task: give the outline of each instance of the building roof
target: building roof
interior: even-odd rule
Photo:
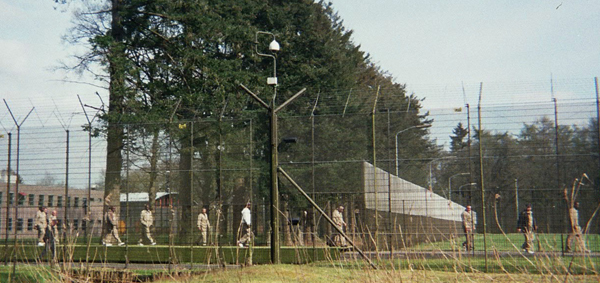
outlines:
[[[149,194],[147,193],[141,192],[143,193],[121,193],[120,196],[120,201],[123,202],[128,202],[126,201],[133,202],[148,202],[149,200]],[[157,200],[165,196],[169,195],[169,193],[167,192],[157,192],[156,195],[155,200]],[[171,194],[176,194],[178,193],[171,192]]]
[[[19,194],[51,195],[55,195],[60,196],[65,195],[65,187],[56,185],[52,186],[35,185],[23,184],[19,184]],[[69,187],[69,196],[80,197],[87,197],[88,191],[87,189],[82,189]],[[90,193],[92,198],[102,198],[104,194],[104,191],[96,190],[91,190]],[[0,191],[4,192],[7,184],[0,180]],[[17,184],[10,184],[10,192],[14,192]]]

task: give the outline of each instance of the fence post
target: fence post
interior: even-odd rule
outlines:
[[[481,192],[482,215],[483,227],[484,244],[485,266],[485,271],[488,272],[488,265],[487,244],[487,237],[485,205],[486,205],[485,200],[484,170],[483,159],[482,137],[481,116],[481,109],[482,87],[483,83],[480,83],[479,99],[478,108],[478,127],[479,149],[480,176]]]

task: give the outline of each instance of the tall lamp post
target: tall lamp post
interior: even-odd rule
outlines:
[[[268,111],[270,118],[270,124],[271,170],[271,186],[270,190],[271,204],[270,208],[271,218],[270,229],[271,227],[271,262],[275,264],[280,263],[280,248],[279,225],[279,197],[277,176],[278,160],[278,136],[277,113],[288,104],[303,93],[306,89],[306,87],[277,107],[275,105],[275,101],[277,93],[276,60],[276,56],[271,54],[265,54],[258,51],[258,37],[260,34],[273,36],[273,40],[269,45],[269,51],[276,52],[280,50],[280,45],[275,39],[275,34],[268,32],[258,31],[255,36],[256,52],[258,56],[268,57],[273,59],[273,77],[267,77],[267,85],[273,85],[274,93],[271,102],[268,104],[261,99],[244,85],[240,85],[243,89]]]
[[[399,155],[398,151],[399,147],[398,142],[398,138],[399,134],[412,129],[424,128],[428,128],[432,126],[431,124],[421,124],[419,125],[415,125],[399,131],[395,134],[395,172],[397,177],[399,174]]]
[[[446,156],[442,157],[433,159],[428,162],[429,174],[428,180],[429,179],[428,183],[430,188],[433,188],[433,173],[432,164],[437,161],[448,160],[452,159],[453,160],[458,158],[455,156]]]
[[[459,173],[451,176],[449,178],[448,195],[449,193],[448,198],[450,202],[451,200],[451,182],[452,178],[459,176],[469,175],[469,173],[465,173],[467,172],[463,173]]]
[[[468,186],[475,186],[478,184],[476,183],[469,183],[461,185],[458,189],[458,193],[461,193],[462,192],[462,188]],[[469,201],[468,203],[467,201],[467,205],[470,205]]]

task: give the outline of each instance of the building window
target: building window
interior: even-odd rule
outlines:
[[[0,192],[0,204],[2,204],[2,202],[3,192]]]
[[[79,199],[80,201],[79,197],[75,197],[74,200],[74,207],[79,207]]]
[[[53,206],[54,196],[52,195],[48,195],[48,207],[52,207]]]
[[[62,207],[63,205],[63,196],[57,196],[57,207]]]
[[[18,218],[17,221],[17,231],[23,231],[23,220],[22,218]]]
[[[87,198],[83,198],[82,203],[82,207],[87,208],[88,203],[87,205],[88,198],[87,200]]]
[[[29,231],[33,230],[33,219],[31,218],[30,217],[27,221],[27,230]]]
[[[39,197],[38,206],[42,206],[44,205],[44,201],[45,197],[44,195],[39,195]]]
[[[81,226],[82,230],[84,230],[85,232],[87,225],[87,221],[83,220],[81,222]]]
[[[73,222],[73,228],[74,230],[78,230],[79,222],[78,218],[77,220],[76,218]]]
[[[9,193],[8,200],[10,206],[11,204],[11,207],[14,203],[14,193]]]
[[[28,203],[29,201],[29,206],[34,206],[34,199],[35,195],[33,194],[29,194],[29,199]]]
[[[19,193],[18,198],[18,205],[20,206],[24,205],[25,197],[26,196],[22,193]]]
[[[12,218],[9,218],[8,221],[8,230],[11,231],[12,231],[13,227],[13,222]]]
[[[71,206],[71,198],[69,195],[66,199],[66,206],[69,207]]]

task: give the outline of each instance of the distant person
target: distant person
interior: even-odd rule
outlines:
[[[38,212],[37,210],[34,226],[35,224],[34,229],[36,229],[38,233],[37,232],[38,242],[38,246],[43,246],[45,245],[44,238],[46,234],[46,230],[48,226],[46,208],[42,206],[40,206]]]
[[[112,236],[115,240],[117,240],[119,246],[125,245],[124,244],[119,237],[118,232],[118,224],[115,213],[115,208],[114,206],[110,206],[106,214],[105,215],[105,219],[108,231],[108,232],[105,236],[104,245],[107,246],[112,246],[112,242],[114,240],[109,238]]]
[[[50,217],[49,221],[48,221],[50,229],[49,230],[52,234],[53,240],[54,238],[54,243],[58,245],[60,243],[59,238],[58,226],[57,211],[55,210],[53,210]]]
[[[572,252],[572,244],[574,237],[576,241],[582,252],[590,252],[586,249],[585,242],[582,236],[582,230],[579,224],[579,215],[578,211],[579,207],[579,202],[575,202],[569,210],[570,228],[570,233],[567,237],[566,242],[566,252]]]
[[[517,228],[517,232],[522,232],[525,240],[522,247],[526,252],[530,254],[534,254],[533,247],[533,242],[535,237],[533,233],[537,230],[537,226],[532,210],[532,204],[527,204],[526,208],[521,212],[519,216]]]
[[[140,220],[142,226],[141,233],[141,237],[139,241],[139,245],[142,246],[145,244],[156,245],[156,244],[151,234],[151,226],[153,226],[154,220],[153,214],[150,208],[150,204],[146,204],[144,209],[143,209],[141,213]]]
[[[343,215],[344,208],[343,206],[339,206],[336,210],[333,211],[332,215],[332,219],[336,227],[341,231],[343,231],[344,227],[346,227],[346,223],[344,222]],[[334,233],[333,241],[336,246],[345,247],[347,246],[346,241],[346,239],[336,230]]]
[[[40,258],[44,258],[47,254],[51,255],[51,260],[56,260],[56,247],[58,239],[58,234],[54,231],[56,224],[57,226],[56,220],[54,221],[51,219],[56,219],[56,211],[53,211],[51,215],[47,215],[47,223],[44,238],[45,248],[40,255]],[[47,214],[47,208],[43,211]]]
[[[239,239],[238,244],[241,247],[246,247],[250,244],[253,234],[251,228],[251,204],[249,201],[246,206],[242,211],[241,227],[242,237]]]
[[[208,235],[208,233],[210,229],[210,224],[206,208],[202,208],[202,212],[198,215],[197,226],[201,234],[201,243],[204,247],[207,243]]]
[[[467,252],[473,250],[473,244],[474,236],[473,231],[475,228],[473,220],[473,213],[471,209],[471,205],[467,205],[465,210],[461,214],[463,230],[465,234],[465,242],[463,242],[463,246]]]

